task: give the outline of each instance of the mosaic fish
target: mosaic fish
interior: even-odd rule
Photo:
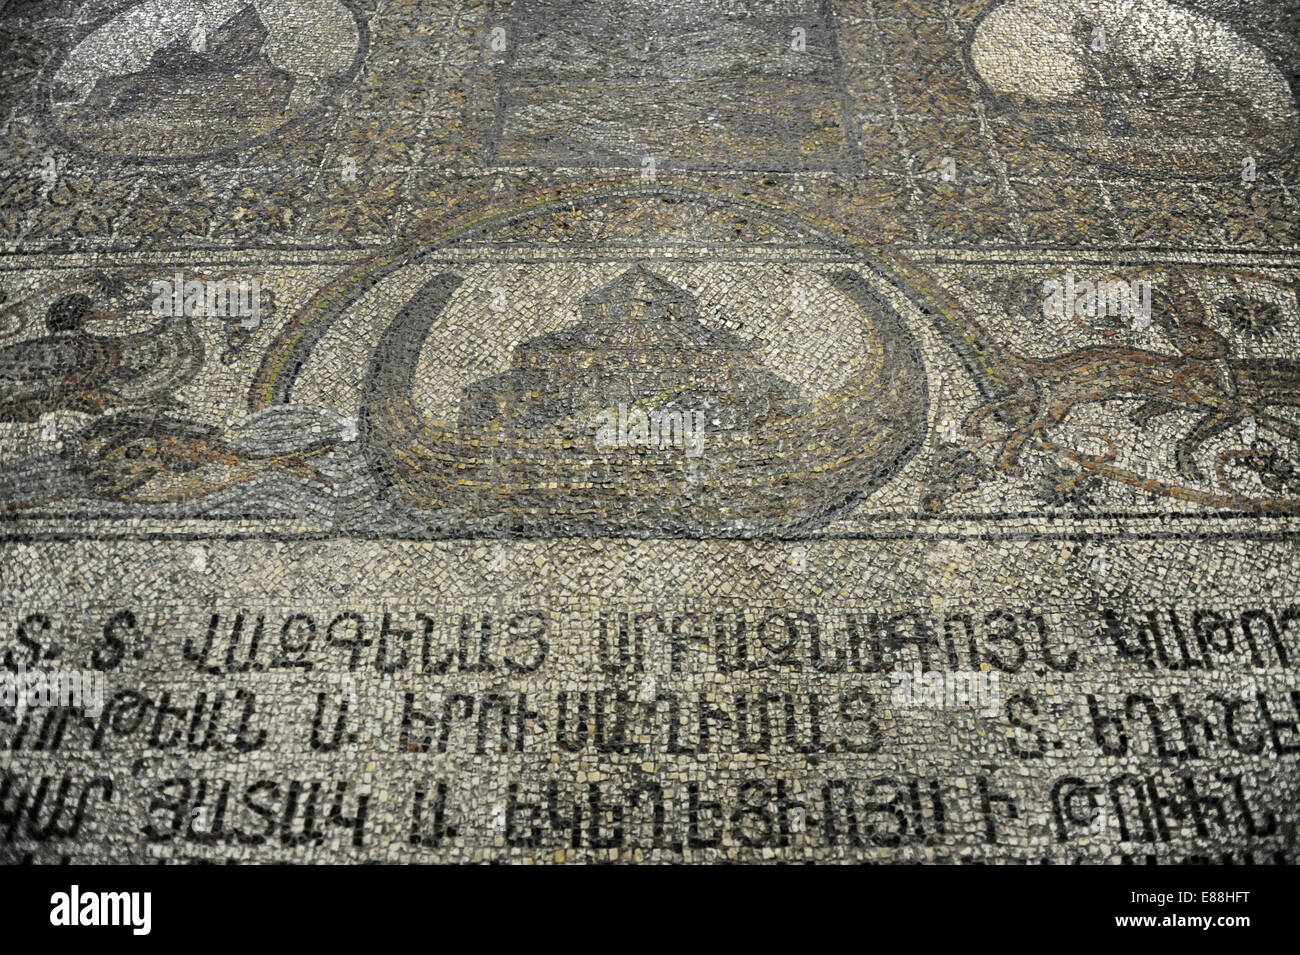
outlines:
[[[129,410],[100,420],[79,435],[70,452],[75,468],[83,474],[89,488],[100,497],[138,501],[171,501],[187,499],[246,482],[271,470],[320,484],[329,484],[308,462],[334,445],[334,435],[324,435],[295,451],[267,454],[226,438],[216,427]]]

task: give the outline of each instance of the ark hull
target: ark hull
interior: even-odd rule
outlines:
[[[490,529],[519,536],[710,536],[797,535],[823,525],[891,479],[923,443],[928,403],[896,399],[925,378],[919,350],[902,323],[857,273],[842,271],[831,281],[860,308],[875,347],[840,389],[810,402],[755,363],[748,343],[728,340],[696,323],[693,300],[683,291],[639,268],[583,299],[583,309],[600,319],[521,346],[515,370],[489,379],[494,394],[486,396],[482,381],[467,389],[466,406],[458,425],[430,418],[415,406],[411,394],[421,345],[460,282],[451,274],[433,278],[401,309],[379,342],[364,393],[361,419],[367,457],[378,480],[391,486],[438,533]],[[592,388],[589,376],[569,374],[563,380],[584,385],[576,394],[537,393],[537,366],[591,369],[612,363],[601,349],[615,339],[622,377],[640,382],[654,369],[643,362],[666,329],[709,352],[709,360],[673,370],[672,405],[689,415],[692,396],[714,410],[731,401],[726,429],[703,436],[703,450],[695,456],[679,443],[602,447],[596,439],[596,421],[611,392]],[[766,382],[768,392],[757,402],[739,386],[728,399],[726,381]],[[724,374],[719,371],[729,350],[735,353]],[[564,413],[540,414],[541,408],[562,408]],[[619,320],[633,314],[642,326]]]

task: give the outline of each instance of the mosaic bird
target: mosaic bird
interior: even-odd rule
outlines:
[[[50,334],[0,348],[0,423],[33,423],[49,412],[69,410],[93,415],[129,405],[167,403],[172,392],[192,379],[203,363],[204,348],[188,317],[166,318],[147,331],[116,336],[97,336],[85,330],[86,322],[104,316],[94,311],[90,298],[82,293],[61,298],[48,309],[45,321]]]

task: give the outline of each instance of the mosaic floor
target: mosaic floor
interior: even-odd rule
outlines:
[[[4,862],[1295,862],[1300,851],[1300,6],[1273,0],[13,0],[0,5],[0,854]]]

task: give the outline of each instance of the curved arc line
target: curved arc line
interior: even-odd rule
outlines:
[[[751,196],[739,197],[730,192],[691,184],[666,183],[649,192],[643,187],[615,184],[616,180],[601,180],[543,190],[525,196],[508,207],[455,220],[399,249],[386,251],[364,261],[314,295],[291,321],[292,325],[282,333],[282,340],[265,356],[249,390],[248,407],[251,411],[290,401],[297,374],[310,357],[311,351],[342,313],[386,277],[462,237],[490,227],[499,228],[535,217],[540,209],[581,200],[591,203],[606,198],[649,199],[667,194],[721,209],[764,214],[780,227],[812,231],[822,243],[849,255],[907,298],[953,350],[983,395],[991,399],[1005,392],[1009,375],[996,340],[976,321],[959,319],[960,306],[933,278],[898,253],[889,253],[851,234],[851,230],[820,213],[791,210]]]

